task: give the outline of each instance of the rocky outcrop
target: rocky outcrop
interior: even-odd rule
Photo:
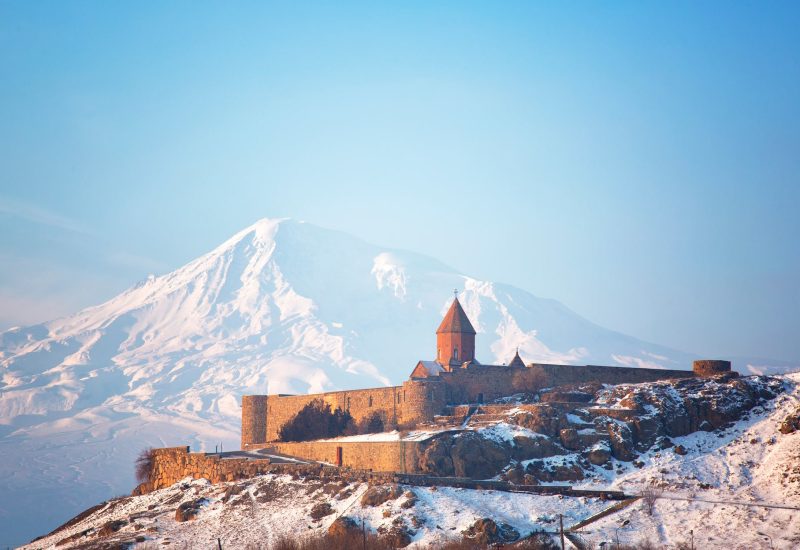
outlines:
[[[106,537],[115,533],[125,526],[128,522],[124,520],[114,520],[105,523],[101,528],[97,530],[97,535],[100,537]]]
[[[315,521],[334,513],[334,511],[330,504],[326,502],[321,502],[323,503],[318,503],[311,507],[310,516]]]
[[[412,532],[404,525],[400,524],[385,528],[379,528],[377,532],[381,535],[381,539],[391,548],[403,548],[411,544],[412,540]]]
[[[547,405],[542,405],[533,409],[518,413],[509,417],[508,421],[538,433],[552,437],[558,437],[560,430],[571,427],[565,415],[559,408]]]
[[[349,537],[355,534],[361,533],[361,529],[355,520],[347,516],[341,516],[331,523],[327,531],[329,536],[337,538],[344,538]]]
[[[518,436],[513,437],[513,445],[511,451],[512,458],[516,460],[524,460],[534,458],[542,458],[566,454],[567,450],[550,438],[543,436],[538,437]]]
[[[594,465],[613,469],[612,459],[636,464],[637,455],[651,448],[665,449],[676,447],[671,439],[700,430],[711,431],[724,427],[741,418],[756,406],[776,396],[783,388],[780,380],[764,376],[742,377],[724,375],[711,379],[688,379],[601,388],[588,402],[583,394],[586,389],[548,392],[550,402],[520,405],[505,417],[505,422],[527,429],[509,428],[516,435],[505,441],[496,438],[498,429],[484,437],[480,430],[445,434],[430,440],[419,456],[419,470],[434,475],[487,479],[503,473],[503,478],[513,483],[570,482],[581,480]],[[786,419],[781,429],[786,434],[798,429],[799,413]],[[674,452],[685,453],[686,449],[679,445]]]
[[[581,450],[592,446],[601,441],[609,441],[609,435],[603,431],[598,431],[590,428],[586,429],[566,428],[560,431],[560,440],[564,448],[571,450]]]
[[[477,520],[467,529],[462,534],[473,542],[484,547],[500,543],[507,543],[517,541],[520,537],[519,532],[513,527],[505,523],[498,524],[493,520],[489,518],[482,518]]]
[[[585,475],[583,467],[575,460],[565,460],[557,462],[547,462],[543,460],[531,460],[527,465],[524,470],[526,474],[532,478],[541,482],[572,482],[584,479]]]
[[[623,461],[632,461],[636,456],[634,449],[634,440],[632,431],[627,424],[619,420],[609,419],[605,425],[609,438],[611,449],[611,454],[616,458]]]
[[[740,418],[761,401],[774,398],[781,390],[782,383],[777,379],[764,376],[740,377],[724,375],[713,379],[696,378],[636,385],[620,385],[599,393],[598,402],[639,411],[639,426],[635,429],[640,435],[640,440],[646,441],[662,435],[673,437],[682,436],[700,430],[705,421],[712,431]]]
[[[375,486],[368,488],[366,492],[362,495],[361,502],[362,506],[378,506],[390,500],[394,500],[400,497],[403,493],[402,489],[397,485],[393,485],[389,486]]]
[[[625,422],[601,418],[595,419],[595,423],[605,423],[609,434],[614,458],[627,461],[632,460],[636,455],[636,451],[644,451],[655,445],[664,448],[671,446],[670,437],[679,437],[700,430],[711,431],[724,427],[741,418],[758,404],[773,398],[780,392],[782,384],[778,379],[762,376],[736,378],[735,373],[710,379],[690,379],[634,385],[621,385],[599,392],[596,400],[610,410],[628,410],[635,414]]]
[[[202,498],[182,503],[176,510],[175,517],[176,522],[184,522],[194,520],[199,513],[203,505],[208,501]]]
[[[596,444],[589,449],[584,453],[588,461],[593,464],[600,466],[608,463],[611,457],[611,449],[609,443],[604,441]]]
[[[508,442],[481,436],[481,431],[452,433],[432,439],[419,457],[419,467],[423,472],[441,476],[453,476],[486,479],[503,472],[503,478],[513,483],[570,482],[581,480],[594,465],[613,469],[612,459],[637,464],[637,456],[651,448],[666,449],[675,447],[676,454],[688,452],[681,446],[676,447],[671,439],[700,430],[711,431],[724,427],[746,415],[753,408],[778,394],[782,388],[781,380],[764,376],[742,377],[724,375],[711,379],[690,379],[608,387],[599,390],[588,403],[577,390],[549,392],[550,402],[522,405],[506,416],[506,422],[527,429],[525,435],[515,435]],[[788,433],[798,429],[799,415],[787,418],[782,429]]]
[[[493,477],[502,471],[511,458],[511,448],[489,439],[485,439],[475,432],[463,432],[456,434],[449,434],[434,439],[421,454],[419,461],[419,467],[422,472],[440,476],[446,476],[467,477],[477,479],[485,479]]]
[[[779,428],[779,431],[784,434],[788,434],[793,433],[796,431],[800,431],[800,406],[794,412],[790,414],[784,419]]]

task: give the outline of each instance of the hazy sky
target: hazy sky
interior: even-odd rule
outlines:
[[[648,340],[704,355],[747,355],[800,361],[800,4],[774,2],[550,3],[462,2],[327,3],[59,2],[2,1],[0,9],[0,329],[44,320],[108,298],[150,273],[162,273],[182,265],[261,217],[288,216],[351,233],[374,243],[427,253],[473,276],[507,282],[560,301],[596,323]]]

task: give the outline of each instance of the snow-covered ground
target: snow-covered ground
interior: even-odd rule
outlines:
[[[346,436],[329,439],[324,439],[321,441],[330,442],[336,441],[341,442],[383,442],[398,441],[401,439],[401,433],[396,430],[387,432],[375,433]],[[408,432],[402,435],[403,441],[423,441],[428,439],[437,433],[445,430],[443,429],[433,430],[416,430]]]
[[[434,356],[434,331],[449,302],[449,290],[459,287],[461,301],[479,333],[476,354],[481,362],[509,362],[517,346],[526,361],[631,365],[688,369],[693,357],[593,325],[559,303],[510,286],[471,278],[427,257],[370,245],[344,234],[293,221],[261,220],[205,255],[166,275],[152,276],[105,303],[52,322],[0,332],[0,484],[4,498],[0,503],[0,546],[19,543],[99,500],[130,491],[134,484],[131,466],[136,453],[144,447],[189,444],[195,450],[238,449],[240,398],[246,393],[305,392],[384,385],[404,380],[418,360]],[[43,498],[60,504],[42,510]]]
[[[26,548],[54,548],[56,543],[77,533],[99,529],[111,520],[131,521],[113,536],[123,540],[134,540],[137,535],[144,535],[149,543],[187,544],[192,547],[201,541],[213,541],[220,537],[224,547],[243,548],[249,543],[259,543],[265,547],[285,536],[324,533],[338,515],[348,515],[374,533],[381,527],[389,528],[401,518],[402,523],[415,532],[413,546],[425,547],[456,538],[477,519],[487,517],[512,525],[523,537],[535,530],[555,530],[559,514],[564,514],[564,522],[574,523],[604,509],[609,503],[596,498],[570,498],[442,487],[438,488],[402,487],[416,496],[417,502],[408,509],[402,506],[409,499],[405,495],[375,507],[361,505],[360,500],[368,485],[362,483],[344,484],[331,489],[318,482],[303,482],[287,476],[266,475],[240,484],[245,489],[226,503],[224,499],[227,488],[237,483],[210,485],[204,480],[184,480],[184,490],[180,484],[143,496],[127,498],[54,535],[35,542]],[[196,520],[180,523],[175,521],[175,510],[181,503],[206,498]],[[319,521],[312,520],[310,514],[313,504],[329,502],[335,512]],[[97,539],[91,532],[86,537],[75,539],[75,545]]]
[[[640,502],[625,510],[591,524],[583,532],[586,539],[598,544],[603,541],[634,542],[647,539],[662,546],[689,542],[693,535],[695,548],[769,549],[771,536],[774,549],[800,549],[800,432],[783,435],[778,430],[779,423],[800,405],[800,373],[785,376],[789,390],[766,405],[760,413],[754,411],[749,419],[739,421],[722,433],[698,432],[673,440],[688,450],[687,456],[680,456],[670,449],[659,451],[652,450],[639,458],[646,464],[640,470],[629,464],[622,475],[598,470],[598,478],[585,486],[607,485],[632,493],[640,493],[644,487],[655,485],[665,498],[658,499],[652,517],[646,510],[646,506]],[[777,505],[791,508],[771,508],[760,505]]]
[[[401,524],[414,531],[412,547],[426,548],[461,535],[476,519],[487,517],[512,526],[524,536],[535,530],[555,531],[560,513],[567,528],[615,504],[597,499],[533,495],[469,489],[402,487],[413,492],[417,503],[407,507],[408,494],[375,507],[361,506],[361,496],[368,486],[360,483],[333,483],[269,475],[242,482],[210,485],[204,480],[187,480],[155,493],[115,501],[86,519],[28,547],[48,548],[74,534],[86,532],[86,537],[74,539],[75,544],[96,539],[95,531],[114,519],[128,522],[109,537],[132,541],[138,534],[151,543],[190,544],[220,538],[229,547],[244,547],[248,542],[266,545],[286,535],[324,532],[336,516],[345,515],[363,523],[372,531]],[[583,539],[595,545],[618,540],[623,543],[651,542],[661,546],[674,546],[694,539],[694,548],[769,548],[788,549],[800,548],[800,433],[780,434],[777,425],[800,405],[800,374],[784,376],[787,391],[722,432],[697,432],[673,440],[689,452],[681,456],[672,449],[650,451],[640,456],[642,468],[616,460],[614,470],[595,469],[593,477],[582,484],[586,488],[616,488],[635,495],[647,487],[656,487],[659,493],[652,516],[643,500],[578,530]],[[175,522],[175,511],[180,503],[204,498],[197,520],[184,523]],[[506,441],[517,428],[500,423],[479,431]],[[312,506],[329,501],[334,513],[315,522],[310,515]]]

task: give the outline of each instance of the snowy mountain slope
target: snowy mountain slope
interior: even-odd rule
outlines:
[[[294,221],[264,219],[237,234],[211,252],[170,273],[150,278],[104,303],[58,320],[0,333],[0,479],[12,505],[0,503],[0,524],[12,526],[4,530],[0,544],[17,542],[109,494],[127,492],[133,484],[130,464],[136,450],[146,445],[192,443],[195,449],[209,449],[221,442],[227,449],[238,445],[239,401],[244,393],[307,392],[398,383],[406,377],[417,360],[434,356],[434,331],[449,302],[449,289],[459,288],[461,301],[479,333],[477,356],[483,362],[507,362],[518,345],[524,359],[562,363],[591,363],[688,368],[692,357],[596,326],[553,300],[542,299],[511,286],[473,279],[426,257],[367,244],[345,234]],[[30,514],[45,493],[62,505]]]

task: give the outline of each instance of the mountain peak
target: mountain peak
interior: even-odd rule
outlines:
[[[272,241],[281,224],[290,220],[290,218],[267,218],[266,217],[258,220],[254,223],[238,232],[224,242],[212,251],[212,253],[229,249],[245,239],[250,238],[251,242],[264,244]]]

